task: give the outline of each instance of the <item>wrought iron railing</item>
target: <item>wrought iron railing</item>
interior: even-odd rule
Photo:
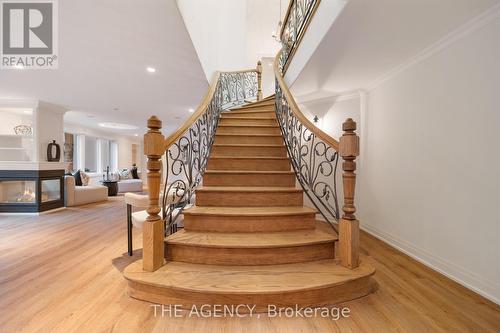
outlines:
[[[177,222],[185,207],[193,202],[193,197],[196,187],[200,184],[208,162],[208,158],[215,138],[215,134],[222,111],[249,102],[259,100],[261,92],[261,66],[259,62],[257,69],[235,72],[228,72],[220,73],[212,92],[196,113],[193,121],[167,139],[165,163],[163,170],[165,180],[161,202],[161,217],[165,222],[165,231],[167,235],[177,231]]]
[[[248,102],[255,102],[258,98],[258,79],[259,73],[255,70],[249,70],[251,71],[235,72],[229,72],[221,73],[219,80],[222,87],[222,107],[225,108],[235,107]]]
[[[280,38],[282,45],[282,52],[279,61],[280,69],[282,73],[285,73],[292,58],[300,43],[310,21],[320,2],[320,0],[291,0],[284,21],[280,34]]]
[[[336,223],[338,222],[340,214],[337,192],[337,170],[339,159],[339,155],[337,149],[329,143],[321,139],[317,134],[316,129],[312,128],[303,122],[292,109],[289,103],[295,103],[288,98],[283,92],[282,88],[278,79],[276,79],[276,93],[275,97],[277,118],[288,154],[290,160],[298,181],[309,199],[325,219],[337,232]]]

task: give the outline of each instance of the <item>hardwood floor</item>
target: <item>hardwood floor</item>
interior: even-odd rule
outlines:
[[[0,216],[0,332],[267,332],[500,332],[500,307],[492,303],[411,259],[365,233],[361,234],[362,253],[369,256],[376,269],[375,279],[379,285],[378,291],[364,298],[339,305],[350,309],[350,317],[335,321],[330,318],[270,318],[266,316],[239,318],[156,317],[150,304],[126,296],[126,284],[121,272],[126,265],[140,258],[140,250],[130,259],[126,254],[125,204],[120,196],[107,202],[34,217],[27,216],[15,217]],[[134,230],[134,248],[141,248],[140,231]]]

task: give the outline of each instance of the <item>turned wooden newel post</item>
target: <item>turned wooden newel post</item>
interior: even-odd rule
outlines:
[[[148,157],[147,166],[148,171],[147,176],[147,181],[149,196],[149,206],[147,209],[148,216],[143,226],[143,270],[148,271],[154,271],[161,267],[164,263],[164,223],[159,215],[160,211],[159,203],[159,199],[161,175],[161,156],[163,155],[165,142],[164,137],[160,131],[162,123],[155,115],[148,119],[147,125],[149,129],[144,136],[144,154]]]
[[[260,60],[259,60],[257,64],[257,69],[256,67],[258,83],[257,102],[261,100],[263,96],[262,95],[262,64]]]
[[[342,166],[343,170],[342,179],[343,177],[343,189],[344,197],[343,214],[339,223],[339,248],[341,264],[346,267],[351,268],[356,268],[359,263],[359,222],[355,216],[356,209],[354,205],[356,174],[355,175],[356,165],[355,160],[359,153],[359,137],[355,134],[356,127],[356,123],[350,118],[343,123],[342,128],[344,132],[340,140],[340,155],[343,160]]]

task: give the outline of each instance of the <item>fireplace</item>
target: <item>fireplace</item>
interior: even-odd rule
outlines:
[[[0,170],[0,212],[27,213],[36,213],[62,207],[64,206],[64,170]]]

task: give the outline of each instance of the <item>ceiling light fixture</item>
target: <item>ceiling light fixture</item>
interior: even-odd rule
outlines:
[[[157,70],[153,67],[147,67],[146,70],[150,73],[155,73],[156,71]]]
[[[136,137],[140,136],[136,133],[136,134],[133,135]]]
[[[191,113],[193,113],[195,110],[193,108],[189,108],[188,112],[189,111]]]
[[[136,126],[127,124],[110,122],[101,122],[103,123],[98,123],[99,126],[105,128],[120,130],[131,130],[138,129],[138,127]]]

